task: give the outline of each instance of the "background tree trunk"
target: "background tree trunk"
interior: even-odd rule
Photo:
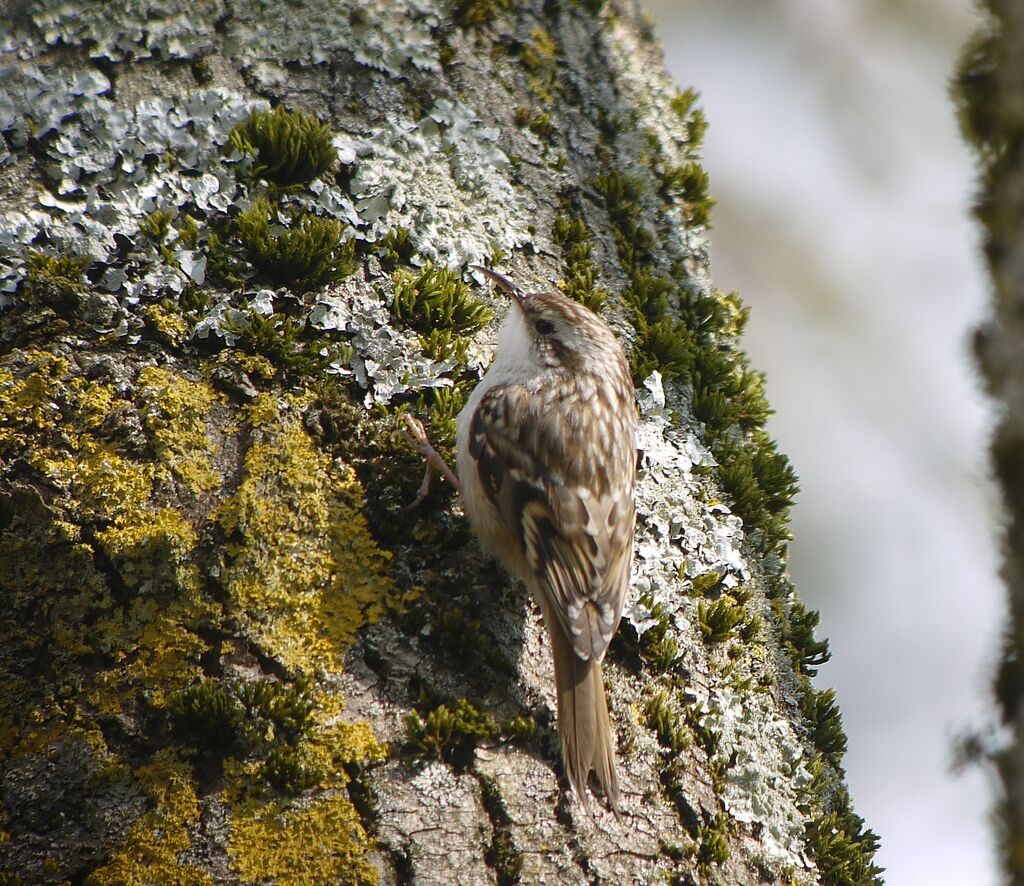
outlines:
[[[500,882],[877,882],[876,839],[851,810],[840,767],[845,741],[833,695],[808,683],[829,652],[785,575],[786,518],[796,479],[762,428],[769,407],[737,343],[746,315],[737,297],[713,289],[701,234],[711,206],[698,154],[704,119],[693,94],[673,88],[647,25],[629,0],[330,2],[60,3],[15,4],[0,43],[0,197],[0,530],[1,870],[10,882]],[[559,768],[550,665],[539,617],[523,590],[480,554],[447,487],[410,513],[421,464],[394,433],[401,410],[420,414],[440,448],[451,447],[455,416],[489,358],[502,300],[462,277],[470,261],[496,265],[528,287],[556,285],[602,312],[629,344],[641,407],[638,554],[630,605],[608,659],[607,680],[619,751],[624,813],[587,815],[569,795]]]
[[[1024,13],[1019,4],[991,0],[981,5],[987,19],[964,51],[954,93],[960,105],[962,130],[979,152],[981,173],[976,215],[982,227],[993,292],[992,318],[975,333],[975,351],[990,392],[1001,408],[992,444],[993,465],[1006,510],[1003,577],[1007,585],[1009,618],[1004,650],[992,687],[1010,740],[998,748],[987,734],[973,750],[991,755],[999,771],[1003,793],[998,809],[998,836],[1002,860],[1011,883],[1024,883],[1024,720],[1022,654],[1024,647],[1024,260]]]

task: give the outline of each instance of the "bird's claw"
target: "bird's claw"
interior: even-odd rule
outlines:
[[[402,417],[406,426],[398,431],[408,444],[425,459],[425,473],[416,497],[404,510],[412,510],[419,506],[429,494],[433,475],[436,470],[440,473],[459,491],[460,487],[458,478],[431,444],[423,424],[420,420],[408,413],[404,413]]]

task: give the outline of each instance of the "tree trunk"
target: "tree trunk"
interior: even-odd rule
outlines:
[[[995,761],[1004,793],[998,808],[998,838],[1004,867],[1012,884],[1024,884],[1024,671],[1022,667],[1024,644],[1024,12],[1019,3],[991,0],[980,5],[987,19],[964,51],[953,94],[960,103],[962,131],[978,150],[982,175],[975,215],[981,224],[993,291],[992,317],[975,333],[975,353],[1000,415],[991,445],[994,473],[1003,495],[1005,514],[1003,578],[1007,586],[1009,619],[1002,656],[992,687],[1010,740],[997,746],[986,734],[971,748]]]
[[[693,94],[674,90],[650,32],[632,0],[339,2],[40,2],[13,6],[0,42],[0,311],[0,734],[0,871],[11,883],[277,883],[878,882],[874,836],[851,810],[840,761],[846,745],[833,695],[808,683],[829,652],[785,575],[786,518],[796,478],[762,428],[769,408],[737,341],[747,316],[737,297],[713,289],[702,234],[711,207],[698,150],[705,121]],[[538,614],[524,591],[482,555],[445,483],[410,512],[422,466],[397,431],[403,410],[422,417],[439,449],[451,456],[455,416],[489,358],[504,300],[466,274],[471,262],[498,267],[529,288],[556,286],[603,313],[629,347],[641,409],[637,548],[630,603],[605,667],[625,810],[584,812],[559,767],[550,656]]]

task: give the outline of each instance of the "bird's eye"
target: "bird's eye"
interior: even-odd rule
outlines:
[[[555,331],[555,327],[553,323],[546,319],[543,318],[536,320],[534,325],[537,332],[542,335],[550,335]]]

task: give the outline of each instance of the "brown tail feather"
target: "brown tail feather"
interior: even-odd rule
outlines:
[[[584,806],[588,805],[588,775],[594,769],[612,810],[619,811],[619,791],[611,726],[606,701],[601,664],[593,660],[584,660],[575,654],[572,644],[557,623],[548,623],[552,644],[557,696],[557,719],[564,763],[570,782]]]

